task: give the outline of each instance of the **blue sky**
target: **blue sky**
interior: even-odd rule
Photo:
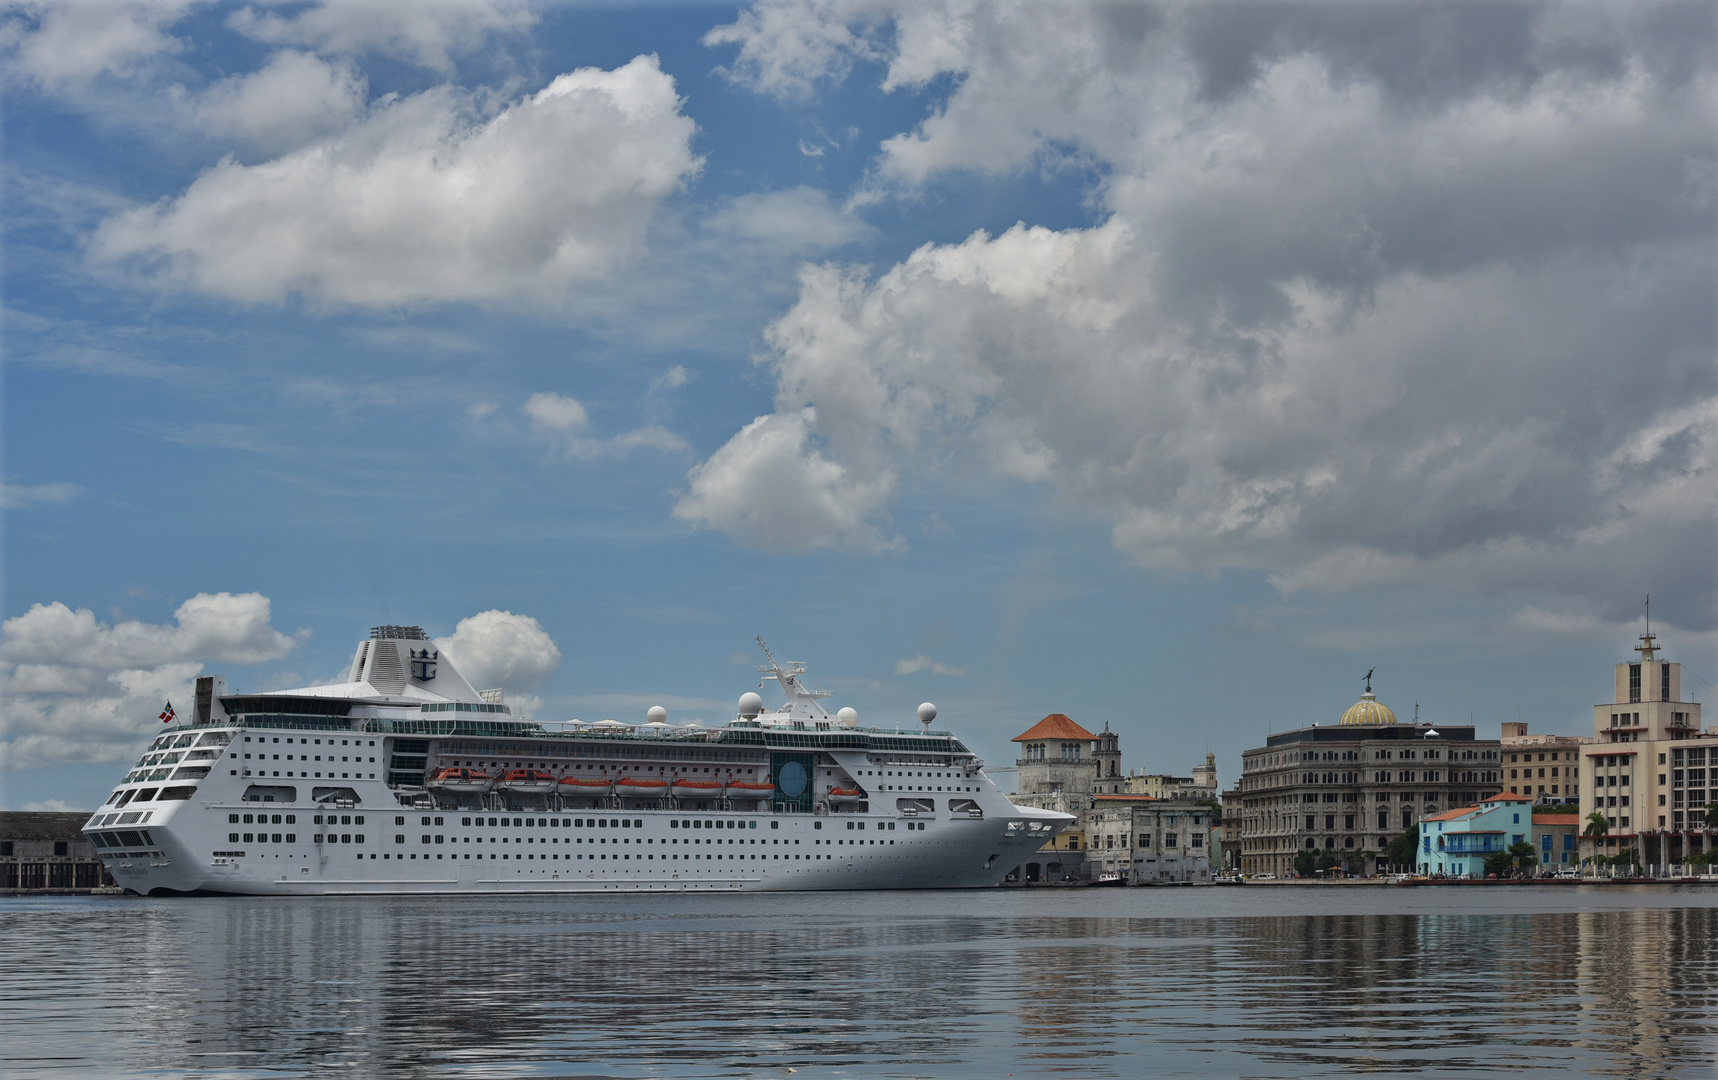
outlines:
[[[659,702],[681,719],[722,720],[753,680],[756,633],[873,722],[894,723],[927,698],[994,763],[1013,758],[1006,740],[1051,710],[1121,731],[1129,767],[1182,773],[1212,749],[1225,782],[1268,730],[1336,719],[1374,666],[1379,696],[1404,715],[1580,733],[1639,629],[1642,600],[1698,697],[1718,678],[1713,532],[1718,395],[1713,362],[1714,30],[1702,5],[1071,5],[822,3],[613,7],[476,0],[440,5],[15,4],[5,9],[4,518],[0,805],[89,807],[198,672],[264,688],[332,679],[373,623],[418,623],[542,718],[632,716]]]

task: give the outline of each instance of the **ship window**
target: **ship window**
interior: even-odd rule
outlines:
[[[296,815],[289,814],[285,816],[285,824],[296,824]],[[360,823],[362,820],[360,817]]]
[[[441,816],[434,817],[434,823],[436,826],[440,826],[444,824],[444,820]]]
[[[353,842],[360,844],[365,843],[365,835],[360,833],[354,835]],[[289,841],[291,838],[289,835]]]
[[[472,819],[469,817],[463,817],[462,820],[462,825],[466,826],[470,826],[472,823]]]
[[[823,827],[823,822],[819,821],[814,823],[814,830],[821,830]]]
[[[771,829],[779,829],[779,821],[775,821],[771,820]]]
[[[497,825],[497,818],[488,818],[488,825],[492,827]]]
[[[680,824],[679,820],[671,819],[669,823],[671,829],[679,828]]]
[[[402,816],[396,816],[395,821],[395,825],[405,825],[405,818]]]
[[[240,823],[240,816],[236,814],[229,814],[229,823]]]

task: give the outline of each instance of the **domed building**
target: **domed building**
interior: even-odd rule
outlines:
[[[1347,709],[1338,722],[1342,725],[1363,725],[1396,724],[1397,720],[1393,710],[1379,702],[1369,688],[1359,701]]]
[[[1403,722],[1373,692],[1369,670],[1361,698],[1342,713],[1337,723],[1319,723],[1269,735],[1266,745],[1244,752],[1241,782],[1234,793],[1240,800],[1239,864],[1243,872],[1291,875],[1295,857],[1303,852],[1328,852],[1357,872],[1374,871],[1378,853],[1422,818],[1478,802],[1501,791],[1501,739],[1476,739],[1473,726]]]

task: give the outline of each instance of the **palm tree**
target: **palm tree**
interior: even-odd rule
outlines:
[[[1708,805],[1705,816],[1704,821],[1706,828],[1711,829],[1718,829],[1718,802],[1714,802]]]
[[[1583,836],[1593,841],[1594,861],[1596,865],[1599,857],[1598,853],[1599,842],[1607,836],[1610,828],[1609,820],[1602,812],[1594,811],[1588,814],[1586,827],[1583,831]]]

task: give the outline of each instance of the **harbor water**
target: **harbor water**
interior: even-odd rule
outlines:
[[[1326,1077],[1348,1075],[1710,1077],[1718,1072],[1718,888],[1597,886],[1452,888],[1247,886],[1162,889],[1022,889],[969,892],[531,897],[207,898],[69,897],[0,901],[8,961],[0,970],[0,1076],[21,1078],[378,1076],[423,1077]]]

